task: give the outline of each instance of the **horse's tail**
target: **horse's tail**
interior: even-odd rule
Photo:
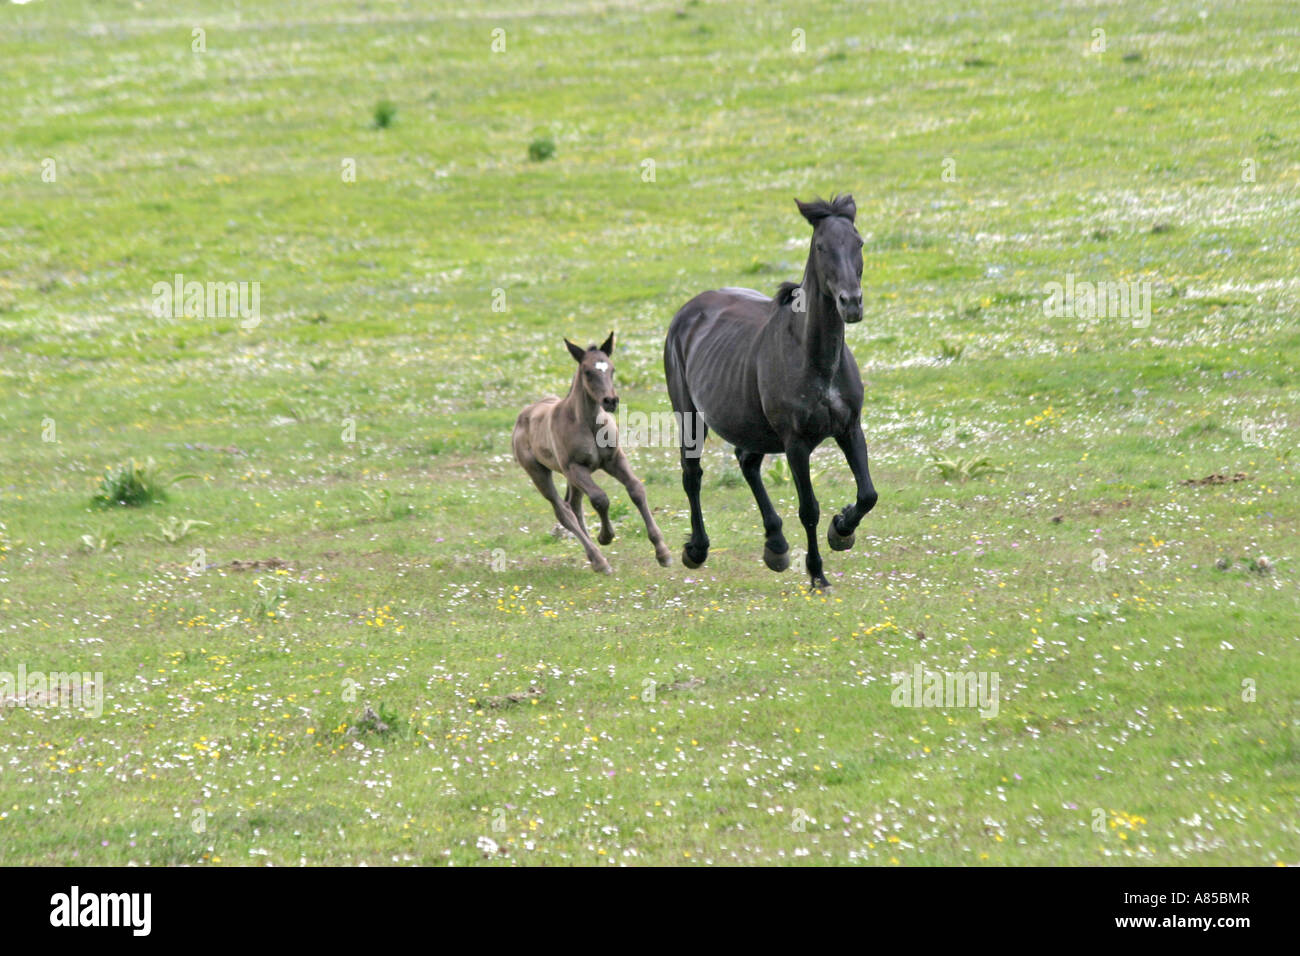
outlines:
[[[690,322],[700,312],[693,299],[677,311],[670,323],[664,345],[664,360],[665,376],[671,404],[676,412],[694,411],[686,378],[685,333]]]

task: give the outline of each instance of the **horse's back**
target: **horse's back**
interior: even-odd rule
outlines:
[[[665,369],[671,398],[676,411],[698,411],[710,427],[731,443],[748,448],[769,447],[774,437],[763,417],[755,370],[754,347],[773,313],[773,299],[752,289],[725,288],[702,293],[689,301],[677,313],[670,324],[665,346]]]
[[[765,323],[771,311],[772,299],[755,290],[729,287],[702,293],[694,297],[677,312],[669,326],[668,339],[688,343],[702,333],[712,333],[715,329],[751,332]]]
[[[671,376],[675,364],[683,374],[699,352],[705,352],[698,358],[734,357],[745,351],[766,323],[771,312],[772,299],[751,289],[723,288],[702,293],[689,301],[677,312],[669,326],[665,350],[666,365]]]

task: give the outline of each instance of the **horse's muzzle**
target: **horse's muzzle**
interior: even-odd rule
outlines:
[[[612,413],[616,411],[619,403],[619,399],[616,395],[612,397],[606,397],[602,399],[601,404],[605,411]]]
[[[837,310],[842,320],[847,323],[855,323],[861,321],[863,317],[863,302],[862,293],[859,288],[856,292],[852,293],[841,291],[836,296],[836,304]]]

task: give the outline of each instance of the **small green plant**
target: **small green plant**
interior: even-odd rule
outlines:
[[[774,458],[765,475],[765,479],[773,484],[780,485],[789,484],[792,480],[792,475],[787,461],[784,456]],[[810,480],[815,483],[822,475],[825,469],[821,468],[814,468],[810,466],[809,471]]]
[[[535,162],[542,162],[551,158],[556,154],[556,147],[554,141],[549,137],[539,137],[531,142],[528,148],[528,154],[530,159]]]
[[[183,540],[197,527],[208,527],[212,523],[204,521],[191,519],[182,519],[176,516],[170,516],[167,520],[157,522],[159,530],[157,534],[151,535],[154,539],[170,544],[176,544]]]
[[[80,536],[80,546],[82,551],[87,554],[106,553],[120,546],[122,542],[115,532],[110,531],[103,534],[87,533]]]
[[[964,352],[965,347],[965,343],[952,343],[944,339],[940,344],[941,357],[946,360],[951,361],[955,361],[961,357]]]
[[[726,488],[739,487],[745,483],[743,475],[738,468],[732,467],[725,467],[719,473],[717,479],[717,484],[722,487]]]
[[[349,733],[354,736],[365,734],[375,734],[382,737],[394,733],[404,737],[410,737],[409,729],[400,714],[380,702],[377,709],[372,708],[369,704],[365,705],[360,719],[349,728]]]
[[[197,479],[197,474],[183,474],[167,477],[161,473],[155,461],[151,457],[143,465],[133,460],[114,469],[108,468],[100,480],[99,490],[92,498],[92,504],[103,507],[117,506],[136,507],[167,500],[166,489],[182,480]]]
[[[252,599],[251,617],[256,621],[269,620],[279,620],[283,615],[283,606],[288,597],[284,583],[277,578],[273,584],[264,578],[259,578],[256,583],[256,589]]]
[[[380,129],[385,129],[391,126],[395,119],[397,112],[397,106],[390,101],[386,99],[378,101],[374,109],[374,127]]]
[[[375,517],[382,520],[386,520],[391,517],[391,494],[387,489],[381,488],[374,491],[362,487],[361,491],[364,499]]]
[[[373,490],[362,488],[361,493],[374,519],[384,521],[407,515],[413,512],[413,506],[409,503],[399,507],[394,506],[391,493],[385,488],[381,488]]]
[[[935,452],[931,452],[931,459],[918,469],[916,476],[919,480],[932,470],[937,470],[939,475],[945,482],[955,480],[963,484],[970,480],[988,475],[1005,473],[1005,469],[995,466],[988,457],[961,457],[951,458],[942,456]]]

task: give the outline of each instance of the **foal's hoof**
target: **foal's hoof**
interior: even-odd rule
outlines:
[[[700,555],[698,560],[692,557],[690,545],[688,544],[683,548],[682,557],[682,562],[685,567],[689,569],[696,569],[702,566],[707,558],[707,551]]]
[[[612,566],[606,561],[602,561],[599,563],[593,563],[592,567],[594,572],[601,574],[612,574]]]
[[[658,562],[661,567],[670,567],[672,564],[671,554],[665,548],[663,551],[655,553]]]
[[[844,551],[852,548],[855,541],[855,534],[851,533],[846,536],[839,534],[836,527],[837,517],[833,517],[829,524],[827,534],[827,539],[829,547],[835,551]]]
[[[830,590],[830,585],[823,575],[816,578],[812,578],[810,585],[810,591],[814,593],[824,593]]]
[[[598,543],[602,545],[608,545],[614,540],[615,534],[611,531],[606,532],[602,530],[597,539]]]
[[[768,568],[775,572],[782,572],[788,569],[790,562],[790,553],[788,548],[783,552],[775,552],[765,545],[763,555],[763,559]]]

